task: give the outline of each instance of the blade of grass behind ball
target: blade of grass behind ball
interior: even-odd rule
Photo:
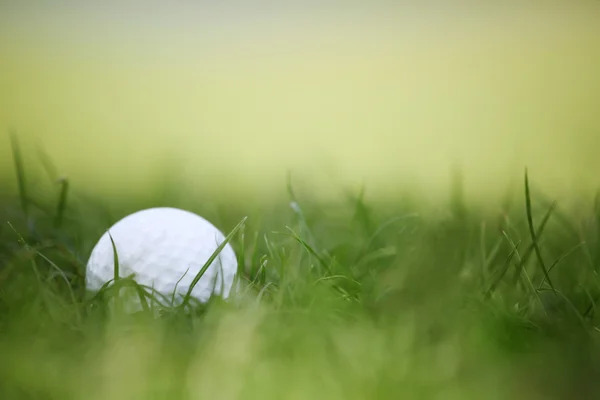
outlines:
[[[187,268],[184,274],[180,277],[176,283],[174,288],[171,294],[171,304],[174,304],[178,286],[180,283],[182,281],[189,271],[189,268]]]
[[[144,312],[146,312],[150,309],[146,298],[147,296],[146,292],[145,292],[143,287],[136,282],[136,281],[132,279],[131,284],[134,288],[140,300],[140,303]]]
[[[115,299],[115,304],[118,310],[122,310],[120,295],[121,288],[133,288],[136,292],[143,310],[145,312],[149,310],[149,306],[147,302],[147,298],[157,301],[155,297],[146,292],[147,286],[139,285],[134,279],[132,275],[126,277],[122,277],[116,282],[112,279],[104,284],[92,299],[87,302],[89,304],[94,302],[101,298],[106,300],[111,297]]]
[[[25,171],[20,145],[16,134],[13,130],[9,130],[9,135],[12,149],[12,153],[17,177],[17,182],[18,186],[21,205],[23,211],[27,216],[28,210],[28,199],[26,185],[26,180]]]
[[[212,263],[220,253],[223,249],[230,241],[234,235],[238,232],[245,223],[248,217],[244,217],[225,238],[204,264],[200,271],[196,275],[193,280],[180,306],[182,309],[187,306],[191,298],[192,291],[198,282]]]

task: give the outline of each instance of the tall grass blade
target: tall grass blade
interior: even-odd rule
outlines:
[[[230,241],[233,237],[242,227],[247,219],[245,216],[225,238],[205,263],[201,269],[196,275],[193,280],[180,306],[178,307],[185,308],[189,304],[192,294],[194,288],[206,271],[210,266],[223,249]]]
[[[116,245],[112,236],[109,231],[108,235],[110,239],[113,251],[113,263],[114,277],[113,275],[114,284],[117,285],[116,290],[115,296],[115,301],[117,312],[119,314],[121,310],[120,295],[119,297],[120,288],[117,284],[120,278],[119,270],[120,268],[119,263],[119,259],[117,250]]]
[[[58,201],[55,219],[55,227],[58,228],[62,225],[67,204],[67,199],[69,188],[69,183],[66,178],[62,178],[58,180],[60,187],[59,197]]]
[[[518,282],[522,268],[527,262],[534,251],[534,246],[532,242],[525,250],[523,253],[522,260],[517,269],[513,278],[513,283]],[[548,209],[542,220],[539,225],[536,232],[536,236],[540,237],[543,233],[550,218],[554,213],[556,209],[557,203],[553,202]]]
[[[531,202],[531,198],[529,182],[527,170],[525,172],[525,194],[526,208],[527,220],[530,234],[532,239],[532,243],[538,262],[546,280],[552,289],[555,290],[549,275],[542,256],[538,241],[538,237],[535,231],[533,220]]]

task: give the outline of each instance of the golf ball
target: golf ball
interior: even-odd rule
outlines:
[[[86,288],[91,292],[97,291],[107,282],[114,278],[114,256],[112,238],[117,252],[120,277],[132,276],[138,284],[150,287],[168,299],[175,298],[175,303],[179,303],[190,287],[193,280],[224,239],[224,235],[208,221],[194,213],[174,208],[162,207],[143,210],[129,215],[114,224],[100,239],[93,249],[86,267]],[[237,259],[229,242],[216,257],[192,290],[191,296],[204,304],[214,293],[225,298],[229,296],[237,270]]]

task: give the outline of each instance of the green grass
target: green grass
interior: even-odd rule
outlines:
[[[391,203],[367,199],[368,190],[347,194],[328,204],[288,181],[288,199],[250,208],[241,199],[218,203],[206,198],[189,198],[158,188],[156,196],[129,196],[101,201],[59,178],[48,157],[41,157],[49,179],[32,176],[13,135],[17,191],[0,191],[0,398],[5,399],[307,399],[386,399],[409,398],[438,399],[523,398],[530,399],[595,398],[599,392],[600,347],[596,304],[600,298],[600,199],[580,199],[577,207],[558,204],[535,189],[535,177],[524,176],[521,192],[508,198],[496,212],[467,202],[457,179],[449,203],[440,207],[424,206],[408,194]],[[128,316],[106,306],[116,286],[137,284],[125,277],[93,298],[84,290],[85,263],[93,245],[113,222],[134,210],[154,205],[170,205],[196,211],[229,233],[240,263],[240,292],[228,301],[216,299],[190,313],[179,307],[163,310],[157,318],[152,309]]]

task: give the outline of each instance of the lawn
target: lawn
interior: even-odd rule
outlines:
[[[413,398],[442,399],[539,399],[596,398],[600,385],[599,323],[595,308],[600,296],[600,241],[600,199],[571,195],[577,202],[558,203],[536,186],[536,177],[524,171],[519,189],[499,201],[500,207],[481,207],[467,199],[457,178],[448,203],[428,204],[409,191],[384,200],[369,197],[369,189],[347,190],[340,186],[338,198],[325,201],[312,193],[309,182],[298,183],[290,173],[286,198],[249,207],[241,198],[221,201],[176,190],[160,179],[148,193],[105,199],[60,179],[49,157],[38,159],[43,173],[37,175],[13,136],[14,176],[0,185],[0,291],[0,398],[5,399],[307,399],[382,399]],[[85,291],[85,263],[95,242],[112,223],[138,209],[161,205],[180,207],[199,213],[227,234],[241,221],[245,222],[230,239],[239,260],[239,290],[227,301],[215,298],[192,313],[164,308],[157,317],[148,311],[126,316],[106,307],[109,296],[95,296]]]

